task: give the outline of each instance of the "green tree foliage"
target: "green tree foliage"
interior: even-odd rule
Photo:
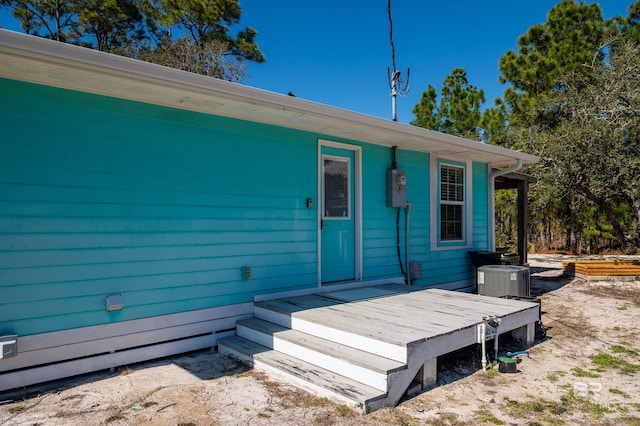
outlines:
[[[241,8],[237,0],[161,0],[161,5],[163,12],[162,22],[169,27],[177,27],[186,30],[191,36],[194,41],[200,44],[213,40],[221,42],[228,47],[228,53],[232,55],[256,62],[264,62],[265,58],[256,45],[255,40],[257,33],[253,28],[247,27],[239,32],[235,38],[229,36],[230,26],[239,23],[241,12]]]
[[[501,73],[500,82],[509,84],[504,93],[504,103],[508,110],[510,131],[512,137],[510,141],[502,141],[514,148],[521,148],[527,144],[530,129],[536,126],[548,126],[553,124],[554,114],[542,113],[534,107],[535,103],[557,89],[556,82],[561,77],[577,76],[583,69],[583,64],[592,62],[594,54],[610,33],[613,21],[605,21],[598,3],[585,4],[584,1],[563,0],[549,11],[546,22],[533,26],[518,39],[518,52],[511,50],[501,57],[499,63]]]
[[[481,130],[480,135],[480,139],[484,142],[502,146],[507,145],[510,138],[510,134],[508,124],[509,116],[507,107],[501,98],[496,98],[494,101],[494,107],[486,109],[482,114],[480,125]]]
[[[623,33],[623,39],[627,40],[633,43],[640,43],[640,0],[638,0],[630,6],[629,11],[629,15],[624,23],[622,31]]]
[[[535,147],[542,160],[539,170],[541,178],[562,188],[565,200],[569,194],[587,206],[596,207],[593,216],[602,215],[611,227],[611,232],[622,245],[640,246],[640,61],[640,45],[630,42],[619,45],[606,62],[596,62],[586,67],[586,72],[562,78],[557,83],[563,87],[537,103],[539,112],[552,113],[557,117],[556,127],[536,129],[533,138],[536,142]]]
[[[55,0],[0,0],[0,6],[11,8],[13,16],[20,21],[21,25],[25,33],[51,39],[58,41],[72,43],[77,43],[81,35],[78,30],[77,15],[77,5],[75,1]]]
[[[124,48],[133,43],[144,40],[146,36],[145,20],[139,4],[136,0],[76,0],[76,5],[78,26],[81,34],[88,40],[87,44],[101,51],[111,51]]]
[[[232,27],[240,23],[241,10],[238,0],[8,0],[0,0],[0,6],[11,8],[13,16],[17,17],[26,33],[147,60],[156,63],[233,81],[239,81],[244,77],[245,61],[264,62],[265,58],[255,40],[257,31],[247,26],[232,35]]]
[[[506,248],[510,251],[517,247],[517,191],[501,189],[495,192],[496,203],[505,207],[496,212],[495,228],[496,236],[495,247]]]
[[[411,123],[412,125],[429,129],[436,130],[440,130],[440,119],[437,107],[437,90],[431,85],[429,85],[427,90],[422,93],[419,103],[415,105],[412,111],[416,118]]]
[[[225,43],[215,40],[210,40],[199,43],[188,37],[183,37],[173,41],[167,42],[153,49],[144,49],[139,51],[134,55],[143,60],[186,71],[235,82],[240,81],[245,74],[245,62],[234,60],[227,55],[228,47]]]
[[[558,234],[558,226],[566,237],[563,246],[572,251],[593,249],[593,241],[614,238],[619,247],[636,238],[633,198],[628,196],[622,177],[611,175],[616,163],[624,166],[633,157],[627,152],[623,157],[621,146],[611,146],[612,141],[622,142],[605,123],[612,123],[602,114],[582,109],[585,117],[591,114],[592,123],[580,122],[568,103],[576,107],[581,95],[591,99],[580,104],[585,107],[589,101],[592,107],[602,105],[603,99],[594,97],[597,91],[607,91],[611,88],[598,79],[616,75],[621,82],[632,82],[628,74],[615,71],[624,68],[618,64],[615,68],[611,65],[622,57],[614,58],[628,39],[633,46],[639,43],[640,0],[631,5],[628,17],[614,17],[606,21],[598,4],[571,0],[562,0],[549,11],[546,22],[533,26],[519,38],[517,51],[509,51],[500,59],[501,81],[509,85],[494,108],[486,110],[481,124],[489,142],[538,154],[543,158],[540,165],[526,170],[540,178],[533,188],[530,219],[534,224],[531,233],[539,232],[547,237],[547,247]],[[498,201],[496,211],[507,208]],[[617,183],[605,188],[604,181]],[[612,160],[610,164],[597,158]],[[597,192],[596,182],[602,182]]]
[[[477,88],[469,83],[466,72],[463,68],[456,68],[445,79],[442,86],[440,103],[436,107],[437,99],[436,89],[430,85],[422,95],[420,102],[414,107],[413,112],[416,117],[410,124],[473,139],[478,139],[481,116],[480,108],[485,101],[484,91]]]

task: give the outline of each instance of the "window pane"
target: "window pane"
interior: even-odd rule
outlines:
[[[324,158],[324,217],[350,217],[349,186],[349,164],[348,160],[338,160]]]
[[[462,223],[463,205],[450,205],[442,204],[440,209],[441,215],[440,214],[441,224],[441,230],[440,234],[441,240],[463,240],[462,229]]]
[[[441,174],[440,178],[441,186],[441,201],[453,201],[460,202],[464,201],[464,176],[463,169],[458,167],[441,166]]]

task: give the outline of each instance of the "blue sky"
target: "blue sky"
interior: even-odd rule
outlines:
[[[386,69],[392,65],[386,0],[270,0],[239,0],[243,10],[241,23],[259,31],[256,40],[268,60],[262,64],[250,64],[247,70],[249,77],[243,82],[247,85],[285,94],[291,91],[298,97],[383,118],[391,119],[391,101]],[[413,0],[392,0],[393,25],[397,67],[405,76],[407,68],[411,68],[410,83],[411,89],[407,97],[398,98],[398,120],[406,123],[413,119],[412,109],[419,100],[422,92],[431,84],[439,90],[443,79],[456,67],[465,68],[471,84],[485,90],[487,101],[485,107],[491,106],[494,98],[502,94],[504,86],[499,83],[498,59],[509,49],[515,49],[518,37],[534,24],[545,22],[548,10],[561,0],[459,0],[455,1]],[[633,0],[600,0],[600,4],[606,18],[617,15],[625,16]],[[4,9],[0,14],[0,26],[19,31],[18,25]]]

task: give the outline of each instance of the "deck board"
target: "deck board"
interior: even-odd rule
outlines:
[[[223,351],[254,362],[254,366],[325,396],[347,401],[361,407],[365,413],[386,406],[395,406],[418,377],[423,388],[436,384],[438,357],[479,342],[479,327],[484,317],[497,314],[502,317],[498,329],[499,335],[514,330],[531,345],[533,337],[533,324],[539,320],[540,307],[538,303],[461,293],[452,291],[397,285],[383,285],[360,288],[356,290],[292,297],[257,302],[254,307],[255,318],[238,323],[238,339],[218,343]],[[245,338],[260,346],[250,347],[244,352],[236,347]]]
[[[395,293],[387,296],[377,296],[373,298],[348,302],[337,300],[330,294],[301,296],[264,302],[260,302],[300,320],[314,322],[369,338],[374,338],[388,343],[405,346],[472,327],[482,322],[483,318],[490,315],[511,316],[531,310],[539,310],[539,305],[535,303],[435,289],[418,289],[414,287],[398,285],[386,285],[379,288]]]

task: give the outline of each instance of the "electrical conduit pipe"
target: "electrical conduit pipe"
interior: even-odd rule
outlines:
[[[407,284],[412,286],[412,281],[413,279],[410,266],[410,227],[411,203],[407,202],[405,206],[405,260],[407,279]]]

